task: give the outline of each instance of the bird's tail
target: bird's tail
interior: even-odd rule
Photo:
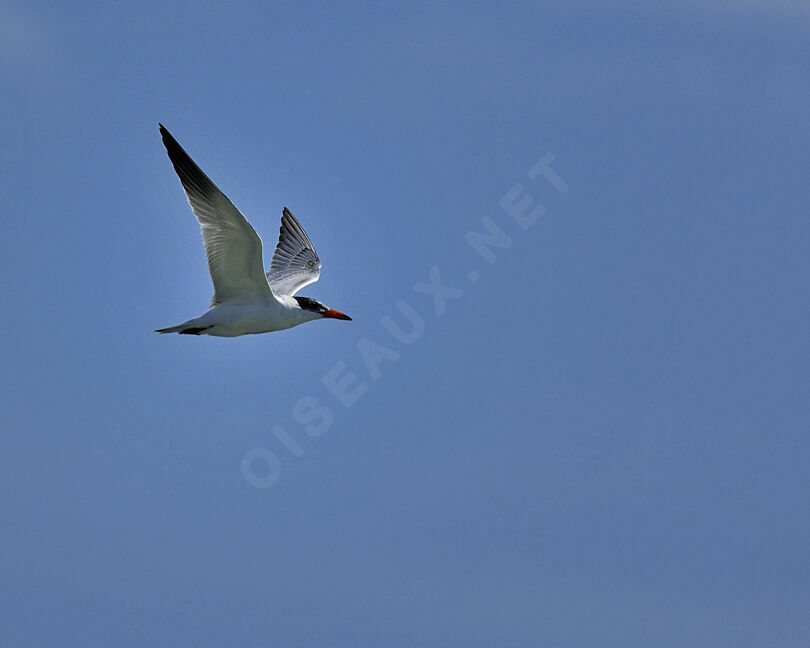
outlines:
[[[155,330],[155,332],[160,334],[175,333],[182,334],[199,335],[213,326],[195,326],[196,322],[194,319],[179,325],[162,329]]]
[[[182,324],[176,326],[160,329],[155,330],[155,332],[160,334],[175,333],[175,332],[179,333],[185,328],[186,324]]]

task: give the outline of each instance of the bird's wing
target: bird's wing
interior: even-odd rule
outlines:
[[[279,240],[273,255],[270,268],[266,275],[267,281],[275,294],[292,296],[303,287],[318,280],[321,266],[321,262],[309,238],[293,214],[285,207],[282,215]]]
[[[262,241],[242,214],[193,161],[164,126],[160,125],[160,132],[169,157],[179,177],[191,208],[199,223],[214,289],[211,306],[231,302],[249,302],[275,299],[264,274],[262,255]]]

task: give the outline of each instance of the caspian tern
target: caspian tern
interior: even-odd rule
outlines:
[[[160,124],[160,132],[169,157],[179,178],[191,208],[199,223],[214,289],[207,313],[176,326],[160,329],[155,332],[231,337],[285,329],[313,320],[328,318],[351,320],[348,316],[311,298],[294,296],[301,288],[318,280],[322,264],[308,236],[292,213],[284,206],[279,238],[268,272],[264,272],[262,256],[262,241],[243,215],[194,162],[164,126]]]

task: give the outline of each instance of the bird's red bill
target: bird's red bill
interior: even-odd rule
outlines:
[[[333,309],[329,309],[322,314],[324,318],[331,318],[343,320],[347,320],[351,321],[352,318],[345,314],[339,311]]]

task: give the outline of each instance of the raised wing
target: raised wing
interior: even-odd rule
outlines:
[[[279,240],[273,255],[270,268],[266,275],[266,279],[275,294],[292,296],[303,287],[318,280],[320,272],[321,263],[310,240],[298,221],[288,209],[284,207],[281,222]]]
[[[215,291],[211,301],[211,306],[229,302],[253,302],[275,298],[264,275],[261,240],[255,231],[240,212],[193,161],[163,125],[160,125],[160,132],[169,157],[179,177],[191,208],[200,225],[207,260]]]

